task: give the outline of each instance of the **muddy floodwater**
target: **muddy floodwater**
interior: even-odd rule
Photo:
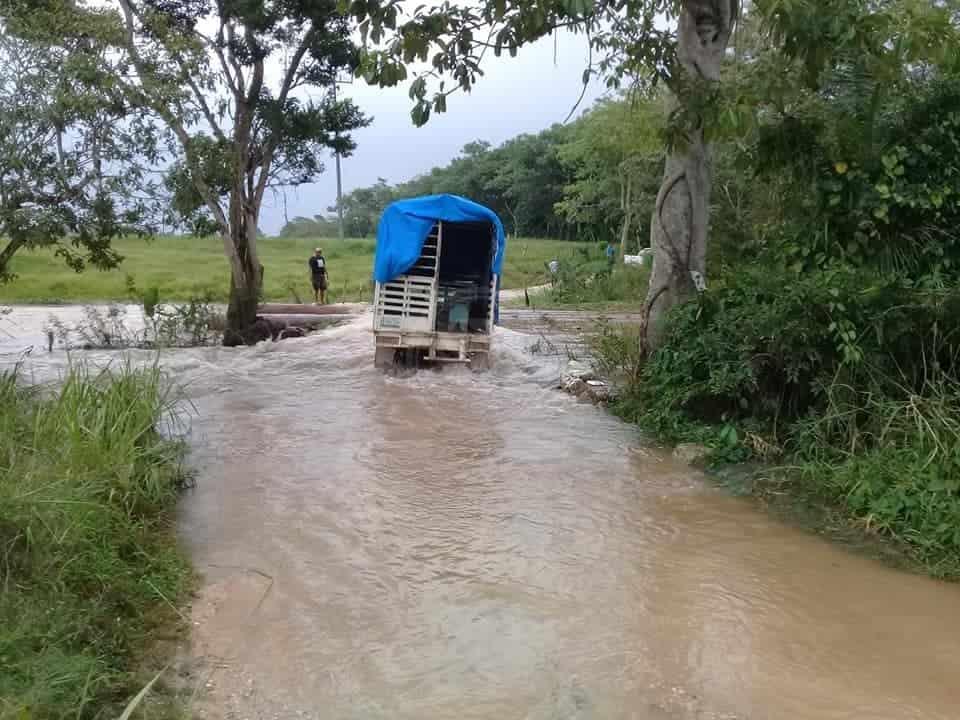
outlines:
[[[960,587],[897,572],[785,525],[705,483],[701,475],[647,444],[635,429],[552,389],[561,359],[528,352],[536,336],[506,329],[498,331],[494,369],[481,375],[455,369],[394,378],[374,370],[368,317],[309,337],[250,348],[168,352],[161,361],[185,388],[194,406],[189,434],[198,484],[182,501],[180,533],[203,580],[195,606],[191,673],[199,687],[195,706],[200,716],[243,719],[305,717],[329,720],[628,720],[955,720],[960,717]],[[25,359],[25,371],[40,379],[55,375],[64,358],[36,350]]]

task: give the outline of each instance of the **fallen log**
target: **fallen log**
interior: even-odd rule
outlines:
[[[258,314],[263,315],[329,315],[356,314],[363,311],[366,307],[364,304],[346,303],[326,305],[293,304],[273,303],[263,303],[258,308]]]
[[[355,314],[339,313],[315,314],[261,312],[259,316],[268,319],[285,327],[291,327],[296,326],[300,327],[313,328],[349,321],[355,318]]]

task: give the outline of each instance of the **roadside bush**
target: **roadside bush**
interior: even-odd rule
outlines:
[[[960,328],[960,293],[912,288],[896,278],[884,278],[843,267],[802,275],[770,265],[727,274],[695,301],[679,307],[668,320],[662,348],[649,359],[635,388],[637,411],[662,434],[673,435],[689,420],[713,423],[744,418],[767,424],[775,434],[810,412],[822,412],[827,404],[824,388],[839,377],[856,387],[891,377],[883,391],[897,398],[902,391],[922,392],[932,367],[949,376],[956,370],[955,348]]]
[[[145,330],[142,337],[137,337],[135,333],[127,333],[134,339],[126,346],[173,347],[192,347],[219,343],[222,313],[214,307],[215,295],[209,291],[190,295],[185,302],[162,304],[159,291],[154,285],[142,290],[137,286],[133,277],[128,275],[126,279],[127,289],[130,297],[141,305],[144,313]]]
[[[765,459],[784,453],[791,468],[778,482],[793,483],[796,494],[841,507],[866,528],[898,539],[935,574],[954,575],[960,570],[960,292],[917,288],[899,279],[842,267],[799,275],[771,264],[726,275],[696,300],[676,309],[667,320],[663,346],[638,369],[623,343],[635,342],[635,336],[608,328],[593,344],[602,366],[618,365],[629,381],[613,410],[668,441],[695,440],[714,448],[714,462]]]
[[[127,367],[96,373],[83,368],[72,368],[57,389],[25,388],[14,374],[0,374],[0,662],[0,718],[88,718],[120,715],[117,708],[140,688],[135,669],[160,627],[177,624],[172,604],[182,600],[189,583],[189,569],[173,538],[173,511],[179,490],[187,480],[182,464],[183,447],[159,433],[165,418],[170,422],[173,400],[156,369],[139,371]]]

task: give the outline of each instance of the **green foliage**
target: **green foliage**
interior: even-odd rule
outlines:
[[[662,347],[641,366],[628,347],[636,337],[616,329],[604,331],[593,344],[605,372],[623,379],[624,389],[613,410],[665,439],[702,441],[714,449],[713,462],[778,459],[786,453],[788,490],[840,508],[871,530],[895,538],[934,573],[960,573],[960,496],[956,450],[960,436],[960,407],[957,403],[960,371],[960,292],[922,288],[902,278],[841,265],[801,275],[770,263],[723,274],[699,299],[675,309],[668,319]]]
[[[434,168],[428,173],[396,186],[393,193],[396,199],[430,194],[449,193],[463,196],[489,207],[500,216],[509,234],[541,237],[562,235],[570,230],[556,214],[554,206],[562,197],[562,189],[569,179],[569,175],[559,162],[558,151],[568,134],[566,128],[555,126],[534,135],[521,135],[494,148],[484,141],[470,142],[462,149],[461,154],[445,167]]]
[[[870,530],[895,537],[911,547],[914,553],[937,575],[955,575],[960,568],[960,388],[955,378],[931,369],[931,377],[918,394],[904,389],[894,396],[873,386],[862,389],[838,383],[827,388],[827,407],[821,416],[803,421],[796,430],[799,466],[797,482],[815,486],[832,501],[846,506]]]
[[[573,179],[564,187],[563,198],[556,206],[557,211],[569,222],[585,229],[598,239],[622,238],[625,220],[633,221],[625,228],[630,249],[647,247],[650,226],[648,222],[662,174],[663,157],[660,133],[663,128],[664,115],[658,102],[627,99],[607,100],[599,102],[570,128],[568,140],[557,148],[560,162]]]
[[[220,340],[218,330],[222,324],[222,314],[213,306],[214,298],[212,292],[191,295],[184,300],[174,303],[161,304],[159,287],[152,285],[142,291],[137,287],[134,278],[128,275],[125,281],[130,298],[141,304],[144,316],[144,330],[138,333],[127,330],[121,335],[129,339],[128,346],[159,348],[204,346]],[[103,346],[95,337],[87,343],[97,347]]]
[[[0,284],[13,278],[10,261],[19,250],[53,246],[57,257],[78,273],[88,265],[101,269],[115,267],[122,258],[110,245],[121,234],[150,233],[156,213],[153,183],[136,160],[156,161],[157,145],[142,115],[98,83],[99,76],[89,74],[92,53],[81,45],[53,46],[18,39],[4,30],[0,37],[0,103],[5,107],[0,119]]]
[[[960,87],[955,80],[913,84],[903,88],[903,95],[881,103],[877,97],[868,99],[878,117],[869,121],[870,144],[864,146],[859,128],[851,128],[852,136],[841,127],[852,115],[824,99],[813,102],[806,119],[784,119],[781,124],[761,132],[756,153],[769,164],[779,157],[788,170],[793,194],[806,187],[807,191],[800,201],[784,210],[783,254],[799,268],[813,268],[838,260],[860,266],[873,265],[884,271],[897,271],[926,284],[942,285],[957,277],[960,266],[960,245],[956,230],[960,212],[960,167],[956,160],[960,139]],[[792,157],[785,157],[778,138],[786,131],[793,135]],[[795,163],[796,156],[805,158],[804,163]]]
[[[193,165],[192,170],[185,159],[180,159],[168,170],[164,179],[165,186],[170,195],[170,212],[167,220],[173,226],[185,226],[193,235],[204,236],[215,234],[220,229],[206,207],[206,201],[195,180],[197,176],[220,196],[230,193],[233,177],[233,161],[231,144],[224,140],[218,140],[202,134],[190,139],[189,144]]]
[[[415,103],[410,115],[417,126],[427,122],[432,112],[444,112],[450,90],[445,86],[449,79],[457,88],[469,91],[482,73],[482,61],[489,48],[497,58],[505,52],[514,57],[520,48],[563,28],[571,32],[587,34],[592,53],[596,52],[598,60],[583,73],[585,85],[595,73],[605,77],[609,89],[639,83],[676,82],[681,73],[676,53],[677,43],[676,19],[687,8],[701,20],[709,19],[711,27],[727,33],[738,8],[737,2],[709,3],[668,0],[634,0],[616,3],[598,3],[587,0],[548,3],[493,0],[472,4],[441,3],[417,6],[411,13],[395,3],[380,4],[354,0],[345,4],[364,29],[364,48],[358,73],[373,85],[392,86],[408,78],[408,66],[415,61],[431,64],[429,69],[416,75],[410,94]],[[428,88],[427,79],[439,81],[436,87]]]
[[[520,135],[495,148],[482,141],[469,142],[454,160],[419,177],[391,186],[382,178],[374,185],[352,191],[343,197],[345,233],[354,238],[374,235],[381,211],[393,200],[423,195],[447,193],[461,195],[492,208],[501,218],[509,235],[517,236],[606,239],[620,239],[626,209],[632,217],[628,235],[633,245],[645,246],[651,208],[662,173],[662,157],[655,147],[658,140],[660,110],[658,102],[622,99],[601,101],[595,108],[568,126],[555,126],[536,134]],[[335,208],[329,208],[330,215],[292,219],[280,233],[282,237],[336,235]]]
[[[356,189],[342,198],[344,222],[344,233],[349,237],[358,237],[363,238],[370,237],[375,234],[381,213],[394,198],[394,191],[383,178],[378,178],[377,183],[371,187]],[[331,213],[336,213],[336,207],[328,208]],[[331,216],[329,222],[335,223],[335,216]],[[338,231],[335,224],[334,234]]]
[[[279,234],[279,238],[309,238],[336,237],[338,233],[337,217],[326,217],[319,215],[310,218],[299,216],[294,218],[285,224]]]
[[[190,584],[189,567],[173,541],[173,512],[179,490],[187,480],[182,465],[183,447],[159,434],[174,402],[157,370],[138,371],[125,367],[100,373],[73,367],[57,389],[26,388],[13,373],[0,375],[0,544],[4,549],[0,564],[4,585],[0,598],[0,653],[4,669],[0,676],[0,717],[101,717],[119,715],[119,698],[135,694],[140,679],[130,670],[148,649],[157,627],[178,624],[170,603],[181,603]]]
[[[557,257],[560,268],[551,288],[536,300],[539,306],[562,305],[582,307],[599,307],[626,303],[634,306],[640,303],[646,292],[649,276],[648,269],[634,266],[611,266],[606,258],[603,245],[590,245],[581,247],[572,252]]]
[[[629,325],[619,325],[603,322],[598,331],[590,337],[590,349],[596,368],[601,375],[632,388],[636,386],[644,365],[644,359],[640,352],[640,333],[637,327]]]

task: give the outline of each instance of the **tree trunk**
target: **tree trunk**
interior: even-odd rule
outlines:
[[[255,323],[262,290],[263,268],[259,263],[256,248],[256,214],[248,211],[241,214],[241,222],[230,227],[231,266],[230,292],[226,318],[226,327],[224,337],[224,344],[237,344],[238,338],[246,341],[249,330]]]
[[[668,153],[665,164],[664,180],[658,193],[651,223],[651,247],[653,251],[653,264],[648,292],[641,313],[641,352],[648,354],[660,346],[664,317],[668,310],[691,297],[705,282],[711,182],[711,153],[700,126],[685,132],[685,142],[674,146]],[[678,38],[678,60],[687,80],[696,84],[719,82],[722,61],[737,14],[737,0],[686,0],[679,19]]]
[[[622,194],[622,208],[624,215],[621,229],[620,248],[620,258],[623,259],[627,253],[627,244],[629,239],[632,220],[632,175],[628,174]]]

